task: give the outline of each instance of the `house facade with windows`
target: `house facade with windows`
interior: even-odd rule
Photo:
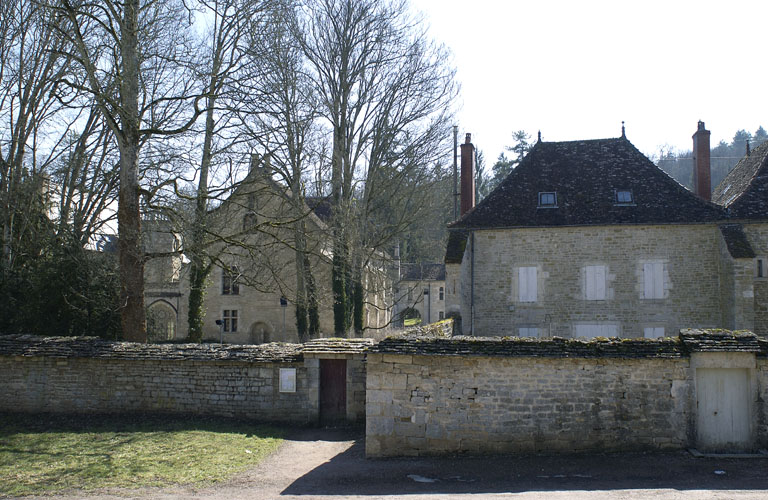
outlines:
[[[698,196],[681,186],[636,149],[622,133],[621,138],[562,142],[539,142],[508,177],[488,197],[450,226],[466,235],[459,265],[448,271],[448,282],[455,277],[460,281],[459,304],[464,335],[586,338],[599,337],[661,337],[675,334],[681,328],[712,328],[749,329],[765,335],[766,315],[765,274],[763,256],[768,252],[768,213],[764,188],[757,188],[768,151],[756,149],[748,162],[742,161],[731,179],[733,200],[723,204],[716,189],[714,202],[709,200],[708,178],[702,171],[708,169],[709,133],[701,122],[694,138],[694,152],[701,188]]]
[[[329,216],[328,206],[320,200],[307,200],[296,203],[286,188],[273,180],[263,168],[255,163],[247,176],[220,205],[209,212],[207,230],[212,238],[206,252],[212,262],[205,294],[204,339],[217,339],[236,344],[258,344],[279,341],[297,343],[305,339],[300,339],[296,319],[298,277],[301,266],[310,271],[303,275],[305,289],[313,288],[317,303],[320,337],[334,336],[331,283],[331,237],[323,217]],[[147,265],[147,286],[145,292],[150,340],[185,339],[188,332],[188,311],[189,289],[188,265],[181,263],[181,255],[151,260]],[[365,326],[380,329],[389,325],[391,309],[391,282],[384,264],[378,266],[373,258],[365,271]],[[155,252],[171,251],[180,240],[172,236],[167,224],[163,230],[158,226],[150,229],[148,238]],[[300,227],[306,262],[297,262],[297,227]],[[170,275],[167,269],[173,269],[175,274]]]

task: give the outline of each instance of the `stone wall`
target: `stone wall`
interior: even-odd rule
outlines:
[[[696,445],[696,375],[691,363],[691,352],[706,351],[727,368],[732,358],[742,361],[751,359],[750,375],[756,396],[752,403],[754,436],[760,447],[768,443],[765,400],[768,395],[768,363],[765,358],[766,345],[759,347],[753,334],[750,340],[719,339],[712,343],[676,339],[624,341],[544,341],[516,339],[393,340],[382,342],[368,356],[367,428],[366,453],[370,456],[416,455],[456,453],[514,453],[678,449]]]
[[[267,344],[258,346],[180,345],[161,345],[112,342],[91,338],[46,338],[23,336],[0,336],[0,411],[97,413],[112,412],[156,412],[177,414],[215,415],[283,423],[310,424],[319,422],[320,359],[347,359],[347,423],[362,423],[365,413],[365,383],[366,375],[363,350],[374,342],[369,339],[322,339],[303,344]],[[280,372],[284,369],[295,370],[295,391],[280,391]]]
[[[478,335],[520,335],[520,328],[538,329],[539,336],[577,337],[576,325],[597,324],[614,326],[618,336],[627,338],[644,337],[644,328],[663,328],[666,335],[672,335],[681,328],[731,327],[724,315],[720,297],[734,293],[722,289],[720,243],[721,235],[716,224],[704,225],[628,226],[533,228],[476,231],[468,244],[462,265],[462,303],[463,333]],[[643,266],[645,262],[661,262],[663,266],[663,298],[644,299]],[[585,300],[585,266],[606,266],[605,300]],[[518,298],[517,270],[521,267],[536,267],[537,299],[531,303]],[[471,264],[473,252],[475,265],[474,273]],[[474,279],[474,294],[470,285]],[[470,310],[474,300],[474,312]]]

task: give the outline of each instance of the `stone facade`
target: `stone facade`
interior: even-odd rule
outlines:
[[[420,455],[459,453],[518,453],[674,449],[698,446],[697,424],[696,373],[699,368],[737,368],[747,370],[750,396],[751,447],[755,449],[768,445],[768,408],[764,403],[768,389],[768,362],[765,357],[766,345],[756,354],[753,335],[748,346],[728,346],[719,339],[708,345],[692,345],[674,339],[602,342],[477,339],[398,341],[380,344],[368,357],[367,431],[366,452],[368,456]]]
[[[286,189],[265,176],[263,169],[255,166],[248,176],[221,205],[209,212],[209,232],[218,236],[206,249],[213,262],[205,294],[204,339],[220,339],[232,344],[259,344],[277,341],[294,343],[300,341],[296,324],[297,278],[296,240],[294,226],[300,220],[318,303],[320,337],[331,336],[334,331],[332,304],[330,239],[326,224],[304,202],[298,210]],[[152,259],[147,265],[145,295],[148,312],[150,338],[159,340],[187,338],[188,329],[189,265],[182,265],[179,255]],[[366,270],[366,326],[382,329],[389,325],[391,308],[391,285],[385,267],[372,258]],[[171,252],[179,248],[179,240],[162,221],[149,221],[146,239],[148,248],[154,252]],[[223,320],[219,327],[215,320]]]
[[[728,252],[717,224],[691,224],[687,225],[637,225],[496,229],[479,230],[470,235],[461,268],[461,309],[464,334],[554,337],[572,338],[605,332],[604,336],[634,337],[671,335],[683,328],[708,328],[755,329],[755,303],[760,300],[758,310],[765,310],[762,286],[764,279],[754,278],[754,258],[732,258]],[[603,295],[598,300],[587,296],[586,269],[589,265],[605,269]],[[764,254],[768,251],[765,224],[744,225],[750,244]],[[520,297],[520,268],[535,268],[535,297]],[[649,262],[659,266],[658,297],[646,297],[646,266]]]

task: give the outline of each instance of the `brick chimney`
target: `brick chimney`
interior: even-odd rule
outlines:
[[[694,192],[700,197],[706,200],[711,200],[711,184],[710,161],[710,138],[711,132],[705,129],[705,122],[699,121],[697,130],[693,136],[693,153],[694,167],[693,172]]]
[[[475,166],[475,160],[474,147],[471,141],[471,134],[467,132],[465,142],[460,146],[461,150],[461,169],[460,192],[461,204],[460,215],[462,216],[475,206],[475,184],[474,180]]]

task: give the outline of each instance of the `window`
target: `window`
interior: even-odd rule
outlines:
[[[615,200],[616,204],[625,205],[634,203],[633,195],[631,190],[618,190],[615,192],[616,200]]]
[[[426,287],[424,288],[423,289],[423,295],[428,296],[429,294],[429,289],[430,288]]]
[[[765,259],[761,257],[757,257],[755,261],[756,262],[755,273],[755,277],[758,278],[766,278]]]
[[[296,368],[279,368],[279,392],[284,393],[296,393]]]
[[[595,323],[593,324],[578,324],[574,325],[574,337],[583,337],[587,338],[602,337],[617,337],[619,333],[619,328],[617,324]]]
[[[518,337],[531,337],[538,338],[540,335],[538,327],[518,327]]]
[[[557,208],[557,197],[556,192],[538,192],[538,206],[541,208]]]
[[[222,295],[239,295],[239,285],[238,280],[239,274],[237,266],[233,266],[229,269],[222,269]]]
[[[413,299],[413,290],[414,289],[410,288],[408,290],[408,301],[412,301]]]
[[[223,310],[223,332],[233,333],[237,332],[238,324],[238,310]]]
[[[664,327],[644,327],[644,338],[663,338],[665,334],[665,330]]]
[[[606,300],[606,267],[601,265],[596,266],[586,266],[584,269],[585,284],[584,282],[584,296],[586,300]]]
[[[643,264],[644,293],[642,298],[649,299],[660,299],[664,298],[664,263],[659,261],[647,262]]]
[[[243,231],[247,231],[256,227],[257,225],[257,215],[253,212],[249,212],[245,214],[243,221]]]
[[[444,300],[444,289],[445,288],[441,287],[439,289],[439,299],[440,301]]]
[[[443,311],[439,311],[438,317],[439,315],[439,320],[443,320],[444,318],[444,313]]]
[[[537,302],[537,267],[520,267],[518,270],[518,298],[519,302]]]

